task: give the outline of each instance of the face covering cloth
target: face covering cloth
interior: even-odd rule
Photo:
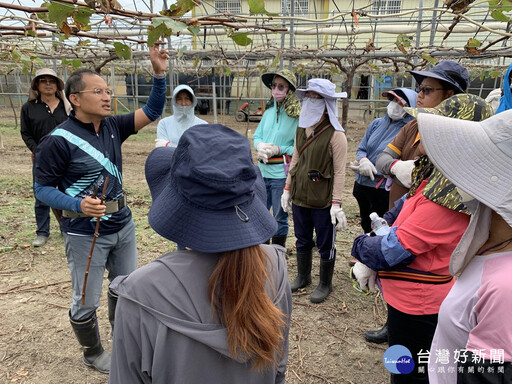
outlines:
[[[299,127],[305,128],[310,127],[318,123],[324,114],[326,107],[325,99],[313,99],[307,97],[303,99],[301,107],[301,112],[299,118]]]
[[[345,132],[338,120],[337,103],[337,98],[311,99],[307,97],[303,99],[301,107],[301,112],[298,126],[302,128],[311,127],[320,121],[326,109],[329,117],[329,120],[334,129],[340,131]]]
[[[403,107],[394,101],[391,101],[387,106],[387,113],[389,117],[393,120],[399,120],[403,118],[405,112],[404,111]]]

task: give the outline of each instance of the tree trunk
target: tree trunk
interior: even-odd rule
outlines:
[[[355,74],[355,69],[357,68],[352,68],[350,71],[346,72],[347,77],[346,79],[345,86],[346,84],[344,91],[347,92],[347,98],[343,99],[342,104],[342,120],[341,124],[344,129],[346,125],[348,120],[349,102],[349,98],[351,97],[351,93],[353,81]]]

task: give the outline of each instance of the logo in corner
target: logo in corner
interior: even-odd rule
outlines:
[[[414,369],[415,365],[412,355],[408,348],[402,345],[397,344],[390,347],[384,352],[383,362],[387,370],[395,374],[407,374],[411,373]]]

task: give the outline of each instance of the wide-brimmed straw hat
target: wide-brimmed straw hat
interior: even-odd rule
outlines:
[[[57,82],[58,90],[63,90],[64,88],[64,82],[60,79],[55,71],[49,68],[44,68],[37,70],[35,75],[31,82],[31,89],[36,90],[38,89],[37,84],[38,78],[42,76],[51,76],[55,78]]]
[[[418,114],[418,123],[421,140],[429,158],[440,171],[454,184],[500,215],[512,227],[512,109],[498,114],[480,122],[455,119],[424,113]]]
[[[427,77],[437,79],[448,83],[454,87],[456,91],[455,93],[465,93],[470,84],[470,75],[468,70],[457,62],[449,60],[444,60],[435,65],[434,67],[429,70],[418,71],[412,70],[406,71],[413,75],[419,86],[422,83],[423,79]]]
[[[269,72],[262,74],[261,78],[263,83],[267,88],[271,89],[272,83],[275,77],[275,76],[279,76],[283,78],[291,85],[291,90],[295,91],[297,87],[297,83],[295,74],[291,71],[287,69],[283,69]]]
[[[490,104],[479,96],[468,94],[457,94],[443,101],[435,107],[429,108],[415,108],[407,107],[403,109],[413,117],[417,118],[420,113],[425,113],[434,114],[442,116],[474,121],[480,121],[488,118],[494,114],[494,112]]]
[[[321,79],[317,78],[315,79],[309,79],[306,89],[297,89],[296,94],[299,99],[303,99],[308,91],[316,92],[317,93],[326,99],[347,98],[347,92],[336,93],[335,91],[336,85],[327,79]]]
[[[266,194],[265,187],[259,168],[252,162],[251,147],[248,139],[230,128],[219,124],[194,126],[185,131],[176,148],[160,147],[153,150],[148,157],[145,167],[146,177],[152,197],[152,205],[148,216],[151,227],[162,236],[179,244],[201,252],[215,253],[239,249],[263,243],[273,236],[277,229],[277,223],[266,207]]]

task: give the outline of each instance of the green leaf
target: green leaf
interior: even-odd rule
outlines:
[[[499,21],[508,22],[510,21],[510,17],[506,16],[502,11],[497,10],[493,10],[491,13],[491,17],[496,20]]]
[[[64,58],[64,59],[61,60],[61,65],[64,66],[70,65],[74,68],[78,68],[82,66],[82,64],[81,60],[77,59],[69,60]]]
[[[187,47],[186,46],[182,46],[179,50],[177,56],[178,59],[182,58],[183,54],[187,49]]]
[[[129,60],[132,59],[132,52],[131,48],[127,45],[119,42],[114,42],[114,48],[117,55],[120,59],[125,59]]]
[[[189,28],[186,24],[182,22],[176,21],[167,17],[159,17],[153,19],[152,24],[148,28],[148,45],[152,46],[162,37],[169,37],[174,33],[178,33],[183,30]]]
[[[280,61],[281,55],[281,54],[279,51],[276,55],[276,56],[273,60],[270,66],[271,67],[277,67]]]
[[[422,56],[421,54],[422,59],[423,59],[434,65],[438,63],[437,62],[430,54],[426,52],[422,52]]]
[[[496,78],[501,77],[502,73],[501,71],[497,70],[493,70],[490,74],[491,78],[495,79]]]
[[[49,17],[49,12],[41,12],[43,13],[38,13],[38,18],[46,22],[50,22]],[[42,8],[48,8],[48,6],[52,3],[47,2],[43,2],[41,5]]]
[[[90,39],[85,39],[87,40],[80,40],[77,44],[77,46],[83,46],[85,47],[90,45],[91,41]]]
[[[180,17],[182,16],[196,7],[196,5],[193,0],[179,0],[174,4],[172,4],[169,8],[169,10],[165,10],[160,13],[164,15],[165,16],[175,16]]]
[[[249,10],[251,14],[266,14],[270,13],[265,9],[265,1],[263,0],[248,0]],[[291,0],[294,1],[296,0]]]
[[[21,54],[18,49],[14,48],[13,47],[12,54],[12,60],[15,61],[15,62],[20,60],[21,58]]]
[[[399,36],[398,34],[396,41],[396,45],[398,46],[402,45],[404,47],[410,47],[411,45],[411,38],[408,36],[404,34],[400,34]]]
[[[90,19],[91,15],[95,12],[92,9],[84,7],[77,7],[75,11],[72,16],[76,24],[77,24],[81,27],[86,27],[80,29],[90,30]]]
[[[194,36],[198,36],[198,35],[200,31],[200,26],[190,26],[187,28]]]
[[[71,5],[55,2],[46,3],[48,8],[49,18],[50,21],[56,23],[59,28],[63,26],[69,16],[71,16],[75,10],[75,7]]]
[[[32,62],[37,66],[41,66],[41,67],[45,66],[45,62],[40,58],[36,56],[32,56]]]
[[[67,36],[65,34],[61,33],[54,33],[54,36],[61,42],[65,41],[67,38]]]
[[[35,32],[32,30],[25,30],[25,36],[29,36],[34,37],[36,36]]]
[[[230,76],[232,72],[231,68],[230,68],[227,66],[222,66],[222,71],[224,75],[229,76]]]
[[[230,36],[233,41],[238,45],[242,46],[246,46],[250,45],[253,41],[252,39],[248,37],[248,33],[235,33],[237,34],[233,34]]]
[[[470,47],[479,47],[483,44],[478,40],[473,38],[469,38],[471,39],[468,39],[467,46]]]

